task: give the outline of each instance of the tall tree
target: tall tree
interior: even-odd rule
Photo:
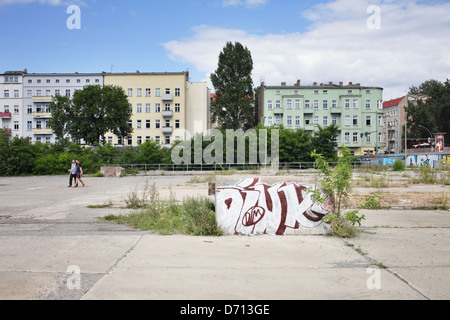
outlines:
[[[128,123],[132,115],[132,111],[129,105],[128,99],[122,87],[107,85],[103,87],[96,85],[85,86],[83,90],[76,91],[72,101],[59,96],[51,103],[50,108],[52,115],[49,125],[55,132],[60,139],[67,133],[73,140],[82,140],[91,145],[97,142],[104,142],[104,136],[107,132],[111,132],[118,136],[127,136],[132,133],[132,128]]]
[[[255,116],[255,108],[253,90],[253,82],[251,76],[253,68],[253,61],[250,51],[239,42],[234,43],[228,42],[219,56],[218,66],[214,74],[211,74],[211,80],[215,89],[216,97],[213,107],[212,117],[215,122],[217,122],[221,130],[230,129],[242,129],[246,130],[252,128],[256,125]]]

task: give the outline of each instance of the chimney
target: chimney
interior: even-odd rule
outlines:
[[[348,85],[351,86],[353,85],[353,82],[349,82]]]
[[[317,86],[317,82],[314,82],[313,85],[316,86]]]
[[[281,82],[281,86],[286,86],[286,82]]]
[[[359,86],[357,87],[361,86],[360,83],[357,83],[356,86]]]
[[[329,85],[333,85],[333,82],[329,82]]]
[[[321,83],[320,86],[323,86],[323,83]]]
[[[339,85],[342,86],[343,86],[343,82],[339,82]]]
[[[299,87],[301,86],[301,80],[297,80],[297,82],[296,86]]]

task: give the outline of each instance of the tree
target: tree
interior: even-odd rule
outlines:
[[[326,127],[318,126],[318,131],[315,131],[312,141],[314,148],[316,148],[317,153],[322,154],[324,158],[328,161],[332,162],[337,160],[337,154],[336,150],[337,146],[337,140],[339,129],[338,125],[334,124]]]
[[[49,107],[53,117],[47,124],[52,128],[59,139],[63,138],[66,134],[75,140],[83,140],[88,144],[93,145],[97,142],[105,142],[104,136],[108,131],[118,136],[129,136],[132,132],[132,128],[128,123],[132,115],[132,111],[129,105],[128,99],[122,87],[107,85],[103,87],[96,85],[85,86],[83,90],[76,91],[72,101],[64,97],[56,97]]]
[[[228,42],[219,56],[218,67],[213,75],[211,75],[211,80],[215,89],[216,97],[213,107],[212,117],[218,124],[221,130],[230,129],[240,129],[247,130],[256,126],[255,108],[253,90],[253,82],[251,76],[253,68],[253,62],[250,51],[237,41],[235,44]]]
[[[408,122],[407,123],[410,133],[408,133],[408,138],[415,138],[428,137],[429,133],[426,129],[430,130],[432,132],[445,132],[450,133],[450,81],[447,79],[444,83],[434,80],[428,80],[424,82],[418,87],[411,87],[409,91],[410,94],[421,94],[423,99],[419,98],[415,103],[409,102],[406,108]]]

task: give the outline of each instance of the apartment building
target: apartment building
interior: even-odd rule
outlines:
[[[133,128],[133,134],[127,137],[119,137],[110,133],[106,134],[107,141],[113,145],[123,145],[136,146],[150,140],[155,141],[165,147],[170,147],[174,142],[186,140],[192,135],[198,132],[206,132],[208,128],[209,96],[209,90],[206,83],[195,83],[189,82],[189,72],[143,73],[139,72],[133,73],[105,73],[104,78],[104,84],[119,86],[125,90],[133,113],[130,123]]]
[[[22,96],[23,98],[23,78],[27,71],[7,71],[0,75],[0,128],[8,130],[12,135],[21,135],[22,131],[23,117],[22,109],[23,105]]]
[[[354,84],[351,82],[347,84],[342,83],[336,84],[330,82],[326,84],[315,82],[311,85],[302,86],[300,80],[290,87],[283,82],[278,86],[267,86],[262,82],[259,99],[259,120],[266,127],[281,125],[286,128],[295,129],[301,128],[313,132],[319,125],[325,127],[335,123],[339,128],[339,135],[336,142],[340,148],[344,145],[349,148],[354,156],[373,154],[384,148],[383,134],[384,130],[382,118],[383,114],[382,103],[383,89],[378,87],[365,87],[358,83]]]
[[[81,90],[88,85],[98,85],[103,86],[103,73],[28,73],[24,75],[23,86],[23,103],[21,129],[17,134],[22,137],[27,137],[31,142],[54,143],[56,136],[47,124],[52,116],[49,110],[50,104],[55,96],[65,96],[72,98],[76,90]]]
[[[412,95],[408,94],[406,96],[384,102],[383,105],[383,126],[385,129],[383,133],[383,137],[386,146],[385,151],[386,153],[397,154],[404,152],[404,142],[403,138],[406,119],[406,108],[409,102],[415,103],[419,99],[426,100],[427,97],[422,95]]]

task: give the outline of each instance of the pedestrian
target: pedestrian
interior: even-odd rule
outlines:
[[[76,182],[76,160],[74,159],[72,159],[72,164],[70,169],[68,169],[69,175],[69,186],[67,187],[72,187],[72,181],[75,180]]]
[[[82,184],[84,188],[85,186],[85,185],[81,178],[83,173],[82,166],[79,161],[79,159],[77,159],[75,160],[76,164],[76,183],[74,187],[75,188],[79,187],[78,186],[78,185],[79,180]]]

